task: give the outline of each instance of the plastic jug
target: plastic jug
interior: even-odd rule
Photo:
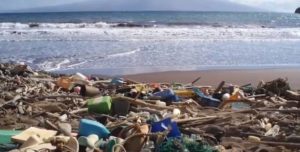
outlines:
[[[11,137],[18,134],[22,132],[23,131],[8,130],[0,130],[0,144],[6,144],[11,143]]]
[[[85,136],[87,137],[92,134],[98,135],[101,138],[106,138],[110,135],[110,131],[102,124],[96,121],[86,119],[82,119],[80,120],[79,129],[79,136]]]
[[[152,95],[162,97],[160,98],[164,101],[179,101],[178,95],[177,97],[172,89],[166,89],[160,92],[157,92]]]
[[[168,137],[180,137],[181,135],[181,134],[176,122],[172,122],[170,117],[166,119],[162,120],[161,121],[152,123],[151,133],[152,132],[162,132],[168,129],[171,129],[168,135]]]
[[[220,105],[221,101],[212,97],[208,96],[207,96],[201,91],[197,88],[193,88],[193,91],[198,95],[201,100],[202,104],[206,105],[207,106],[218,107]]]
[[[88,111],[91,112],[102,114],[110,114],[111,110],[112,102],[112,98],[109,96],[102,96],[102,97],[91,99],[88,100]]]

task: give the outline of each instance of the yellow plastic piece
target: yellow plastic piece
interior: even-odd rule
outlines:
[[[196,96],[196,94],[192,91],[194,90],[174,90],[175,94],[180,97],[187,98],[191,98]]]
[[[235,88],[233,94],[234,95],[230,95],[232,96],[228,99],[231,100],[240,100],[242,97],[240,93],[240,90],[237,88]]]
[[[58,79],[57,82],[56,82],[58,86],[64,89],[69,89],[72,85],[74,81],[72,78],[68,77],[62,77]]]
[[[130,86],[134,86],[135,88],[138,92],[142,92],[143,91],[148,92],[149,90],[148,86],[145,84],[135,84]]]

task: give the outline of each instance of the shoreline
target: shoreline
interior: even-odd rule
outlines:
[[[288,68],[286,69],[280,68],[276,69],[247,69],[215,70],[210,70],[188,71],[175,71],[157,72],[137,74],[127,75],[123,75],[124,78],[130,79],[141,82],[166,82],[170,83],[173,82],[186,83],[190,83],[198,77],[202,78],[195,84],[200,85],[206,85],[217,86],[220,82],[224,80],[228,83],[230,83],[238,85],[242,85],[252,83],[255,87],[261,80],[265,81],[270,81],[279,78],[287,78],[290,84],[293,89],[300,89],[300,68]]]
[[[229,83],[237,85],[243,85],[251,83],[255,86],[262,80],[266,82],[279,78],[287,78],[290,84],[293,89],[300,89],[300,67],[289,67],[255,68],[248,68],[226,69],[207,69],[185,70],[173,70],[167,71],[147,72],[128,74],[119,75],[115,74],[105,74],[111,71],[107,69],[106,73],[101,70],[95,69],[87,69],[83,70],[79,69],[70,71],[65,71],[55,72],[53,73],[66,74],[70,74],[78,72],[82,72],[83,74],[90,75],[105,77],[105,78],[112,77],[121,77],[139,82],[144,82],[148,83],[155,82],[163,82],[170,83],[174,82],[183,83],[189,83],[199,77],[202,77],[195,85],[207,85],[216,87],[223,80]]]
[[[171,67],[171,68],[167,66],[153,67],[144,67],[142,66],[138,67],[118,68],[114,67],[108,68],[89,68],[69,69],[47,70],[46,71],[48,72],[62,74],[72,74],[78,72],[85,73],[83,74],[90,75],[95,75],[114,76],[135,75],[152,73],[173,72],[177,71],[181,72],[200,71],[223,71],[250,70],[271,70],[292,69],[300,69],[300,64],[296,64],[292,65],[267,65],[259,66],[261,65],[253,66],[220,66],[205,66],[193,67],[179,66]]]

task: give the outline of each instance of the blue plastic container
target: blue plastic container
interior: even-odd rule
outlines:
[[[116,78],[118,77],[114,78],[111,80],[111,84],[114,85],[122,85],[124,83],[124,79],[122,78]]]
[[[172,122],[171,119],[172,118],[167,118],[163,120],[160,120],[162,121],[152,123],[151,133],[152,132],[162,132],[168,129],[169,128],[171,129],[168,135],[168,137],[180,137],[181,135],[181,133],[178,127],[176,122]]]
[[[204,105],[214,107],[218,107],[220,105],[221,101],[212,97],[207,96],[201,91],[197,88],[193,88],[193,90],[199,97],[201,101]]]
[[[110,133],[110,131],[102,124],[96,121],[86,119],[82,119],[80,120],[79,129],[79,136],[88,136],[92,134],[96,134],[97,135],[101,138],[105,138],[109,137]]]
[[[179,101],[179,97],[175,95],[174,91],[171,89],[167,89],[160,92],[157,92],[152,95],[161,97],[161,100],[166,101],[176,102]]]

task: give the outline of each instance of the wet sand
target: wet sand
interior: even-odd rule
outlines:
[[[292,68],[288,69],[275,69],[243,70],[217,70],[195,71],[171,71],[165,72],[147,73],[143,74],[127,75],[123,77],[141,82],[171,82],[190,83],[198,77],[202,78],[195,84],[200,85],[206,85],[215,86],[219,84],[223,80],[230,84],[242,85],[252,83],[255,87],[260,80],[269,81],[280,77],[283,78],[287,78],[290,84],[293,89],[300,89],[300,68]]]

